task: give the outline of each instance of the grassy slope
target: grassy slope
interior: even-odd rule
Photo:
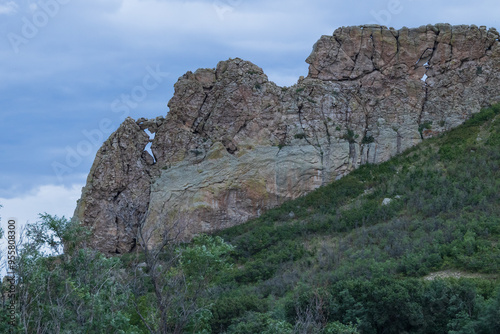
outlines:
[[[363,333],[393,333],[408,332],[431,333],[468,331],[473,327],[480,333],[488,309],[494,303],[500,265],[500,118],[498,105],[481,112],[461,126],[437,138],[431,139],[380,165],[365,165],[342,179],[268,212],[258,219],[219,233],[226,241],[236,246],[233,274],[225,279],[214,302],[212,327],[214,332],[225,331],[243,333],[269,330],[276,333],[289,331],[294,326],[296,331],[333,333],[340,324],[352,323]],[[426,274],[443,270],[483,274],[474,279],[428,281],[423,279]],[[392,198],[390,204],[382,205],[383,198]]]

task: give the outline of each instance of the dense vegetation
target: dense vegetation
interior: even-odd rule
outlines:
[[[200,236],[188,245],[180,245],[168,239],[156,249],[109,259],[84,247],[86,232],[77,225],[56,217],[42,214],[40,223],[29,226],[19,250],[17,294],[18,298],[17,333],[370,333],[500,333],[500,191],[500,105],[495,105],[474,116],[463,125],[440,137],[431,139],[380,165],[364,165],[349,175],[304,197],[288,202],[253,221],[221,232],[216,236]],[[8,332],[7,321],[1,321],[0,332]],[[48,246],[59,256],[44,255]]]

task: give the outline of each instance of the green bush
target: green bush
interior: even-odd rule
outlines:
[[[294,137],[296,139],[302,139],[306,138],[306,135],[303,133],[297,133],[299,134],[295,134]]]
[[[362,144],[369,144],[374,142],[375,140],[373,136],[364,136],[362,140]]]

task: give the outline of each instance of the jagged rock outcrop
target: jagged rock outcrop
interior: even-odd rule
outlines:
[[[166,118],[132,120],[128,118],[99,150],[74,217],[94,229],[92,242],[94,247],[109,253],[124,253],[135,247],[137,226],[156,235],[148,242],[155,243],[165,228],[177,226],[182,238],[239,224],[282,202],[305,194],[320,186],[344,175],[361,164],[382,162],[429,137],[455,127],[481,108],[500,101],[500,47],[498,31],[486,27],[438,25],[396,30],[378,26],[343,27],[336,30],[333,35],[320,37],[306,61],[310,64],[309,75],[291,87],[278,87],[254,64],[237,58],[220,62],[215,69],[201,69],[183,75],[175,85],[175,93],[169,104],[170,110]],[[155,136],[151,147],[154,158],[144,150],[150,139],[143,129],[149,129]]]

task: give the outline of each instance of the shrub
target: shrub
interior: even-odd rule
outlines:
[[[306,138],[306,135],[303,133],[297,133],[299,134],[295,134],[294,137],[296,139],[302,139]]]
[[[364,136],[362,140],[362,144],[369,144],[374,142],[375,140],[373,136]]]

